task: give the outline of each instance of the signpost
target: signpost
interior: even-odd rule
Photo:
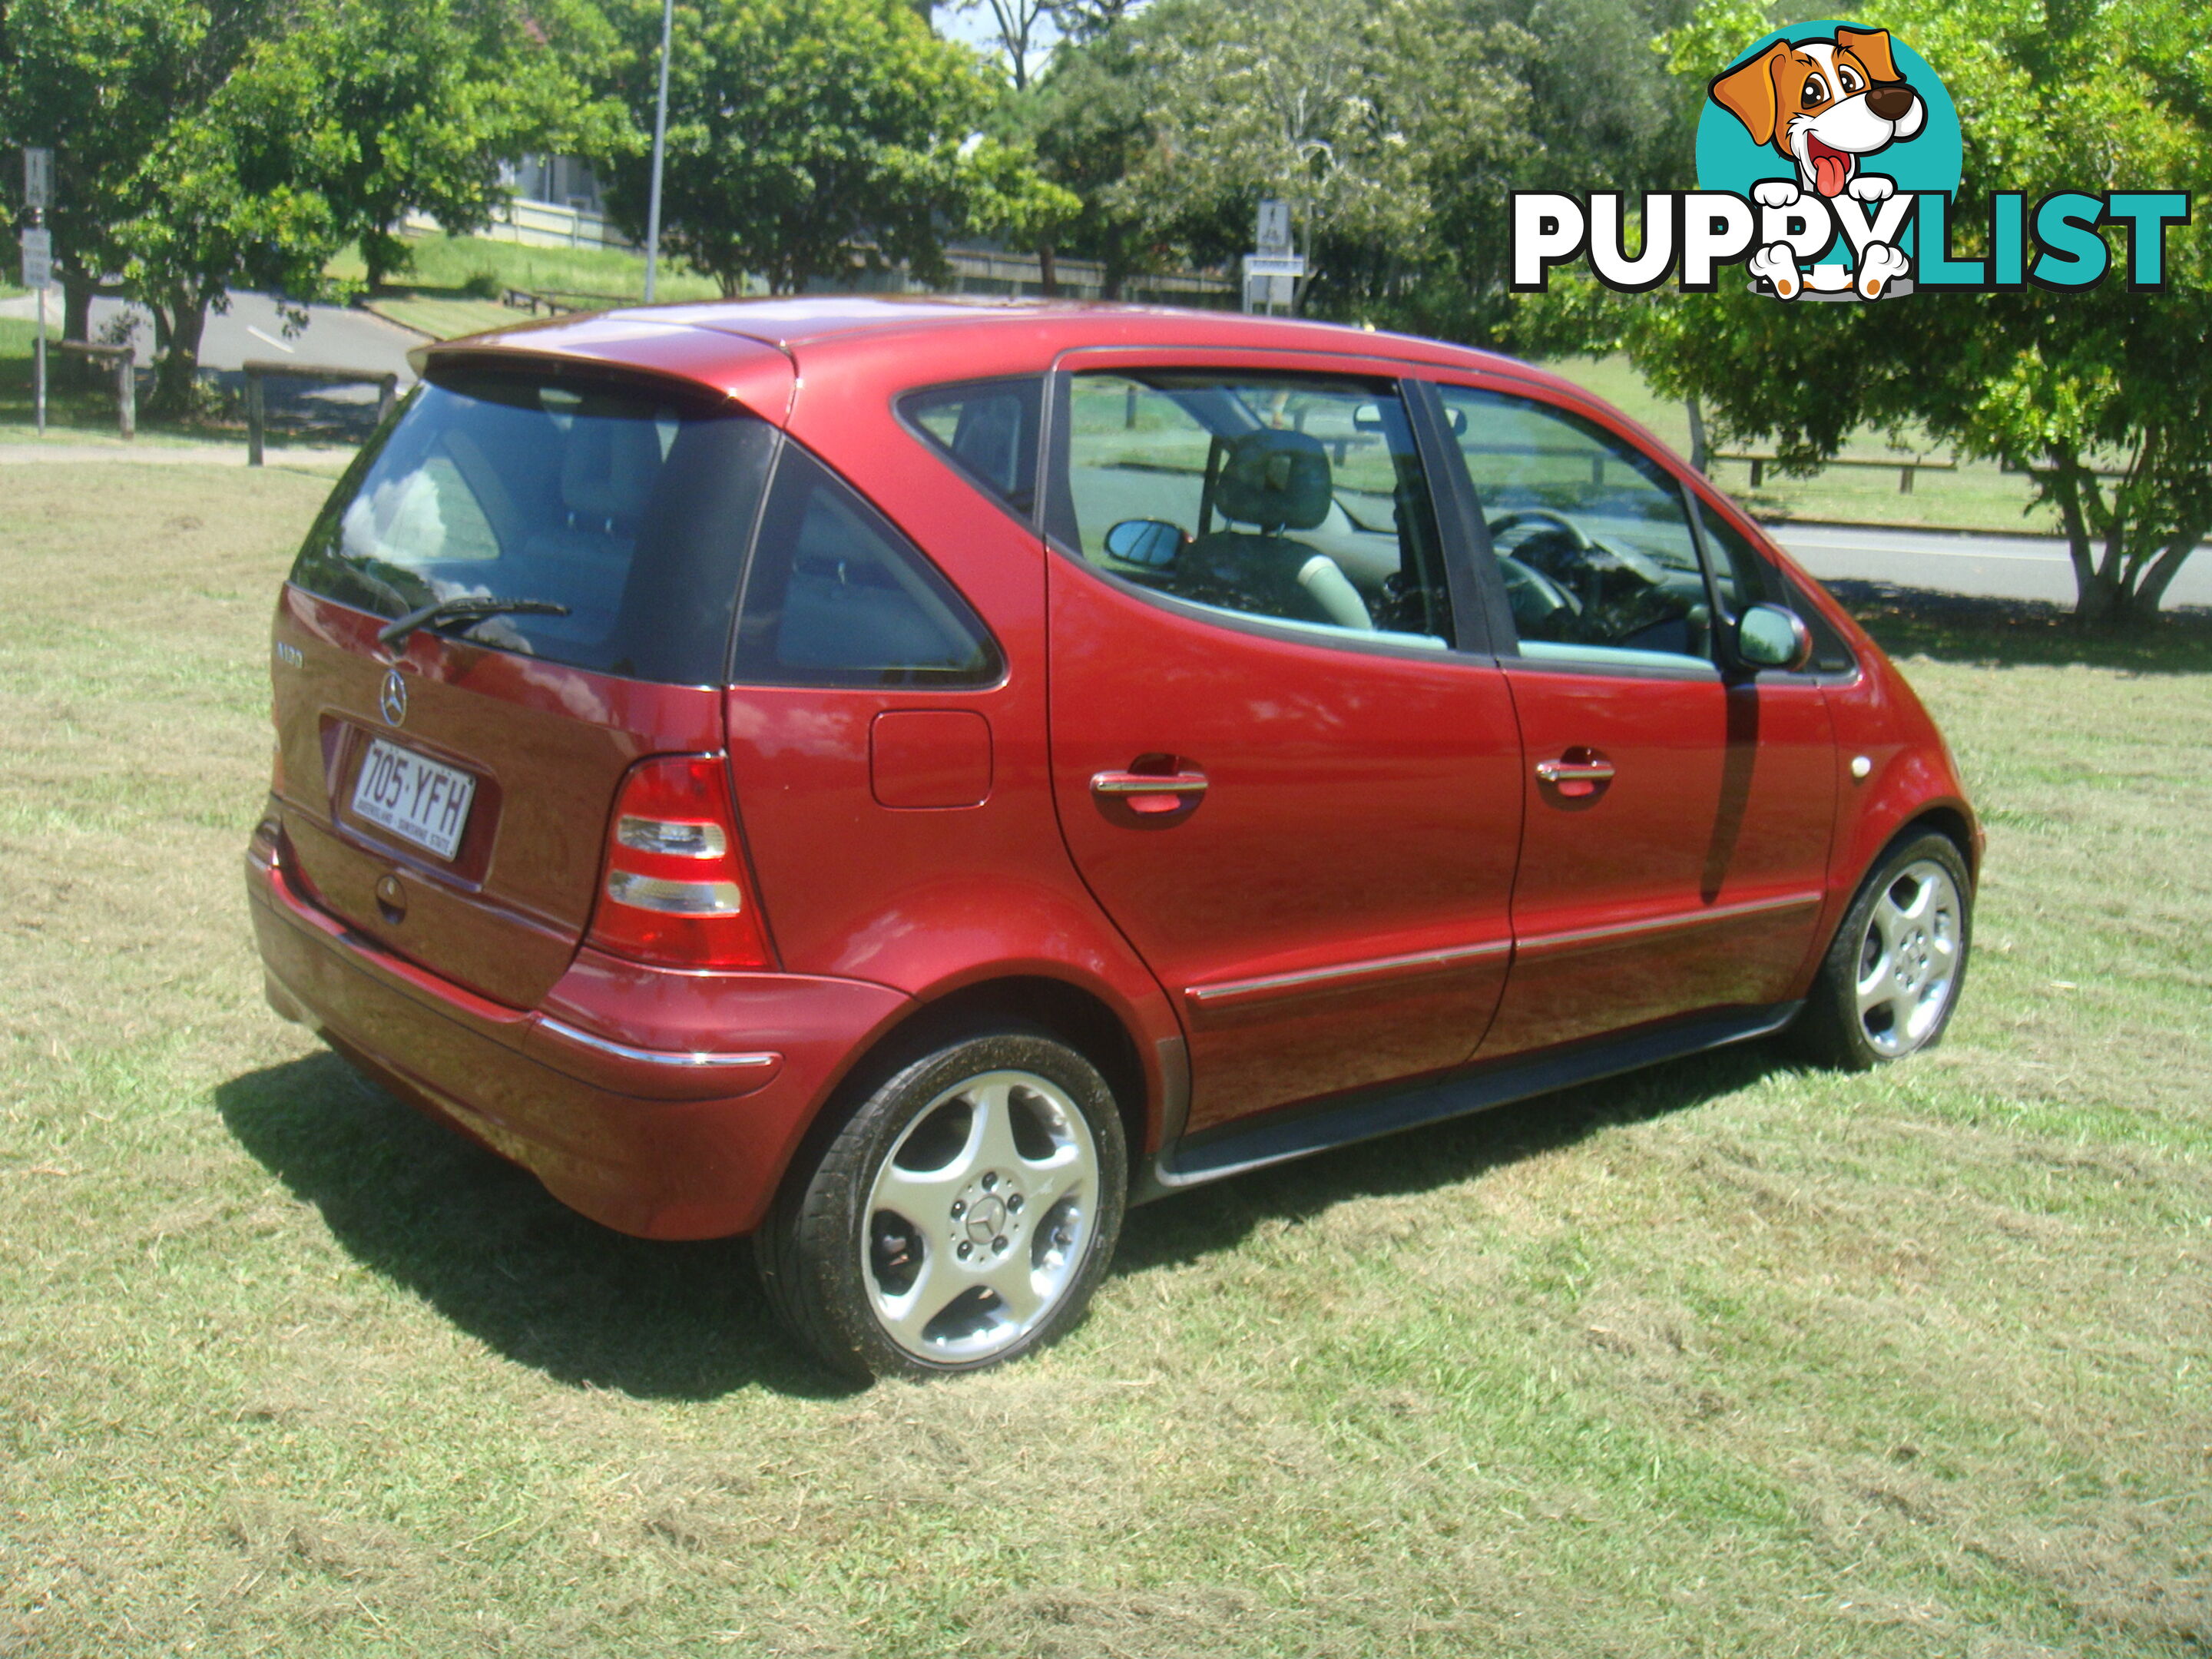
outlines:
[[[1290,204],[1271,198],[1259,203],[1255,224],[1255,252],[1243,258],[1243,309],[1248,313],[1265,308],[1271,314],[1278,305],[1287,310],[1295,298],[1295,282],[1306,274],[1306,260],[1293,252]]]
[[[659,252],[662,193],[672,25],[672,0],[665,0],[659,57],[655,121],[651,154],[647,256],[643,297],[645,303],[653,305],[656,297],[656,276]]]
[[[42,435],[46,428],[47,374],[46,371],[46,290],[52,283],[52,234],[42,223],[44,212],[52,205],[52,152],[49,148],[24,148],[25,204],[33,223],[21,233],[21,284],[37,293],[37,331],[34,362],[34,405],[36,430]]]

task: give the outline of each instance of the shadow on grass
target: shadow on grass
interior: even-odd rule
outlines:
[[[1651,1121],[1704,1104],[1799,1063],[1779,1040],[1771,1039],[1733,1046],[1533,1098],[1430,1127],[1395,1134],[1198,1188],[1137,1209],[1127,1218],[1117,1258],[1117,1272],[1133,1273],[1185,1261],[1236,1247],[1254,1227],[1267,1220],[1306,1220],[1341,1203],[1364,1198],[1425,1193],[1575,1144],[1602,1127]]]
[[[1960,595],[1869,581],[1839,580],[1824,584],[1887,653],[1897,659],[1922,654],[1945,662],[2002,667],[2079,664],[2145,673],[2212,673],[2212,611],[2195,608],[2166,613],[2149,629],[2120,634],[2091,634],[2078,628],[2067,607],[2050,603]]]
[[[597,1386],[645,1399],[708,1400],[750,1386],[806,1398],[836,1398],[854,1390],[809,1364],[781,1334],[759,1291],[744,1240],[661,1243],[617,1235],[562,1206],[531,1176],[418,1115],[361,1078],[334,1054],[323,1054],[236,1078],[215,1091],[219,1112],[243,1146],[301,1199],[317,1206],[337,1243],[363,1265],[419,1295],[457,1326],[501,1353],[568,1384]],[[1604,1125],[1656,1119],[1749,1085],[1789,1062],[1776,1045],[1764,1042],[1723,1050],[1220,1182],[1131,1212],[1115,1270],[1133,1273],[1232,1249],[1264,1220],[1304,1218],[1364,1196],[1425,1192],[1577,1141]]]
[[[758,1288],[744,1240],[677,1243],[638,1240],[607,1230],[560,1205],[532,1176],[416,1113],[364,1079],[335,1054],[325,1053],[233,1079],[216,1090],[216,1104],[234,1136],[297,1197],[316,1206],[338,1243],[364,1266],[419,1295],[456,1326],[502,1354],[562,1382],[652,1399],[704,1401],[751,1386],[804,1397],[834,1398],[853,1390],[806,1361],[781,1334]]]

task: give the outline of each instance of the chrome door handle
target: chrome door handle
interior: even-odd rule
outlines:
[[[1209,787],[1209,780],[1201,773],[1146,774],[1121,771],[1103,771],[1091,777],[1090,787],[1095,794],[1113,797],[1204,794]]]
[[[1538,763],[1534,769],[1536,776],[1545,783],[1610,781],[1615,775],[1615,769],[1610,762],[1601,759],[1577,762],[1558,759],[1548,759]]]

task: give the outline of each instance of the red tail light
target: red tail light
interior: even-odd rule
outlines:
[[[606,951],[636,961],[682,967],[738,969],[770,966],[764,933],[746,878],[723,764],[719,759],[670,756],[641,762],[625,776],[609,836],[605,872],[591,931],[591,943]]]

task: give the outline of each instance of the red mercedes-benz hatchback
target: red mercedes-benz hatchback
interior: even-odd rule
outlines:
[[[1128,1202],[1795,1024],[1832,1062],[1863,1067],[1935,1042],[1960,990],[1981,836],[1937,731],[1880,650],[1719,493],[1620,414],[1540,370],[1472,349],[1307,323],[1119,307],[833,299],[630,310],[424,349],[423,382],[336,489],[281,593],[274,628],[276,773],[247,870],[270,1000],[389,1088],[529,1168],[562,1200],[615,1229],[665,1239],[752,1233],[770,1299],[808,1347],[851,1372],[944,1373],[1007,1360],[1069,1327],[1105,1271]]]

